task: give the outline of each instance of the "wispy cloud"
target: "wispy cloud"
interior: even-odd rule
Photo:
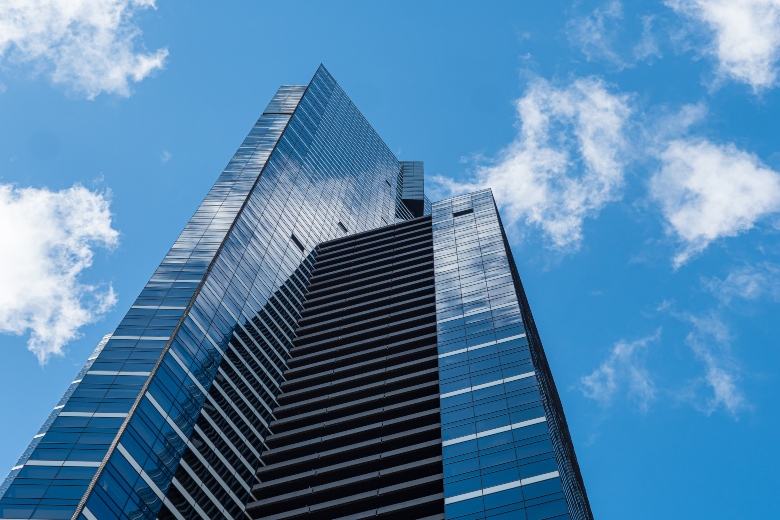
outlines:
[[[673,260],[675,267],[679,267],[714,241],[723,237],[733,237],[752,228],[763,218],[780,210],[780,174],[768,168],[755,156],[738,149],[732,144],[718,145],[704,139],[682,138],[669,141],[660,153],[661,166],[650,179],[650,195],[659,204],[669,232],[677,237],[682,247]]]
[[[703,102],[683,105],[679,110],[672,112],[666,110],[643,126],[644,138],[643,146],[647,155],[652,156],[659,156],[673,140],[677,140],[688,135],[692,127],[703,122],[708,114],[708,106]]]
[[[520,223],[540,227],[553,247],[562,250],[576,249],[581,243],[584,218],[597,215],[608,202],[618,199],[623,185],[626,145],[625,133],[632,110],[629,95],[614,92],[600,77],[579,78],[568,85],[560,87],[541,79],[532,82],[524,96],[516,102],[519,132],[515,140],[501,152],[493,162],[478,167],[472,180],[460,183],[437,175],[434,180],[454,194],[489,187],[504,211],[507,224],[515,226]]]
[[[165,163],[169,162],[173,155],[167,150],[163,150],[160,157],[162,163]]]
[[[636,402],[642,411],[647,411],[650,404],[656,397],[656,387],[646,367],[646,357],[650,344],[658,341],[661,335],[660,327],[654,334],[632,342],[622,340],[616,343],[604,361],[590,374],[581,378],[579,388],[585,396],[598,402],[603,406],[611,406],[617,398],[625,397]]]
[[[664,384],[659,385],[647,367],[647,358],[654,346],[661,346],[661,327],[652,334],[634,341],[619,340],[598,367],[589,374],[580,378],[577,388],[584,396],[597,402],[604,408],[611,407],[622,400],[635,403],[642,412],[647,412],[652,404],[660,397],[665,397],[687,404],[708,415],[722,409],[736,418],[743,411],[751,407],[740,386],[741,369],[731,353],[732,336],[728,327],[717,311],[696,315],[688,312],[682,313],[674,311],[674,302],[665,301],[657,310],[671,316],[691,327],[684,339],[685,344],[703,369],[700,375],[692,374],[685,379],[685,383],[677,388]],[[668,358],[668,353],[660,353],[662,357]]]
[[[6,0],[0,3],[0,57],[9,62],[31,64],[35,70],[44,72],[57,84],[62,84],[91,99],[104,92],[127,96],[131,94],[130,82],[139,82],[156,70],[163,68],[168,52],[165,48],[152,52],[143,52],[136,47],[141,30],[131,20],[138,11],[155,7],[155,0]]]
[[[667,0],[666,4],[679,14],[696,30],[704,30],[708,35],[709,43],[703,47],[704,52],[717,58],[719,75],[749,84],[756,91],[774,86],[777,81],[777,63],[780,56],[780,0]]]
[[[648,61],[661,56],[660,45],[654,27],[656,16],[646,15],[636,19],[627,20],[632,24],[641,20],[641,37],[636,41],[627,29],[622,2],[618,0],[611,0],[592,10],[589,14],[571,19],[566,25],[565,32],[570,42],[583,53],[589,62],[601,61],[607,63],[620,70],[636,66],[638,62]],[[626,40],[637,42],[632,44],[626,42]],[[632,46],[632,52],[627,52]]]
[[[716,314],[710,313],[702,316],[684,315],[680,317],[690,323],[692,328],[685,341],[699,361],[704,364],[704,376],[694,382],[692,398],[695,406],[708,415],[722,408],[735,417],[742,411],[748,408],[749,404],[738,384],[740,377],[740,370],[730,354],[730,347],[732,338],[728,327]],[[698,383],[703,383],[709,390],[708,395],[701,397],[696,394]]]
[[[714,278],[705,280],[704,284],[722,303],[727,304],[737,298],[747,300],[757,300],[765,298],[775,301],[780,301],[780,265],[766,262],[753,265],[747,265],[732,271],[724,279]]]
[[[118,242],[118,232],[112,228],[107,194],[90,191],[79,185],[55,193],[46,189],[25,188],[20,189],[10,185],[0,185],[0,240],[4,246],[0,258],[0,332],[20,335],[30,332],[28,347],[43,365],[53,355],[61,355],[63,346],[79,336],[79,328],[98,319],[116,303],[116,297],[111,286],[97,286],[81,282],[81,274],[91,266],[95,247],[114,247]]]
[[[653,58],[662,58],[659,42],[654,31],[655,16],[647,15],[642,18],[642,32],[640,41],[636,45],[633,50],[634,58],[639,61],[649,60]]]
[[[620,54],[615,49],[619,31],[619,24],[623,18],[623,7],[620,1],[613,0],[595,9],[588,15],[571,19],[566,26],[566,32],[572,44],[579,48],[589,61],[603,60],[622,68],[627,65]]]

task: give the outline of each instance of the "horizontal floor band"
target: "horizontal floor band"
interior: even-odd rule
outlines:
[[[555,471],[511,482],[458,495],[451,497],[445,498],[445,505],[447,505],[503,491],[559,477],[559,471]]]
[[[388,270],[385,266],[370,269],[353,271],[319,281],[316,286],[311,285],[311,294],[326,297],[329,292],[338,293],[343,292],[343,288],[353,286],[360,288],[383,283],[390,280],[399,280],[418,273],[428,275],[430,271],[418,262],[425,262],[425,259],[417,259],[411,256],[408,259],[394,264],[392,270]]]
[[[469,347],[446,353],[438,355],[440,359],[455,355],[480,349],[497,344],[509,341],[526,337],[525,333],[513,336],[496,341],[491,341],[481,344],[475,346]]]
[[[384,346],[353,354],[352,358],[367,352],[371,354],[385,354],[380,356],[373,357],[357,362],[353,359],[343,358],[325,365],[320,361],[325,366],[325,370],[315,364],[302,367],[309,370],[310,374],[288,379],[283,386],[284,391],[291,392],[290,387],[295,387],[327,378],[328,376],[341,377],[340,372],[357,372],[361,370],[365,372],[377,370],[392,369],[409,363],[429,361],[432,357],[431,355],[434,348],[430,345],[399,353],[387,354]],[[340,361],[344,361],[343,365],[336,365]],[[314,372],[315,368],[320,368],[320,372]]]
[[[108,418],[122,418],[127,417],[128,413],[112,413],[90,412],[62,412],[58,414],[61,417],[85,417]]]
[[[486,312],[485,310],[475,309],[477,310],[468,311],[462,315],[458,315],[452,316],[442,319],[437,320],[437,323],[444,323],[458,319]],[[510,301],[504,303],[495,305],[491,304],[490,310],[492,311],[509,307],[514,306],[520,307],[517,301]]]
[[[349,293],[344,297],[333,299],[325,295],[307,300],[305,311],[306,315],[301,320],[303,324],[319,320],[318,315],[322,314],[321,309],[340,305],[340,308],[347,309],[358,308],[365,304],[373,305],[377,302],[392,299],[399,299],[406,295],[423,291],[430,291],[430,295],[434,296],[433,288],[434,280],[433,275],[429,273],[424,276],[411,279],[407,275],[402,283],[385,284],[375,283],[365,287],[369,292],[362,292],[359,299]],[[387,293],[392,293],[388,298]]]
[[[406,249],[427,247],[432,252],[432,236],[430,228],[421,226],[416,229],[407,231],[396,235],[387,234],[346,246],[333,249],[321,246],[317,261],[317,269],[327,272],[338,269],[340,265],[355,263],[362,266],[366,258],[378,256],[389,251],[394,253],[398,251],[402,254]]]
[[[322,357],[333,348],[344,350],[356,349],[365,346],[390,341],[394,343],[401,343],[395,339],[402,337],[402,341],[409,342],[430,334],[424,331],[429,330],[435,333],[435,323],[428,319],[433,313],[397,322],[396,326],[407,325],[409,321],[413,324],[409,328],[392,330],[385,327],[388,332],[382,332],[383,327],[377,327],[370,331],[372,335],[356,339],[354,333],[347,336],[333,338],[295,346],[291,352],[293,357],[301,351],[308,351],[316,357]],[[339,342],[343,341],[350,341],[345,344]],[[302,359],[305,354],[300,356]]]
[[[441,394],[440,398],[443,399],[466,393],[471,392],[490,387],[534,376],[536,372],[532,371],[526,373],[485,383],[479,385],[467,387],[463,389]]]
[[[148,371],[118,371],[96,370],[91,370],[87,372],[87,375],[101,375],[108,376],[112,375],[119,376],[148,376],[152,373]]]
[[[413,453],[434,448],[439,442],[437,439],[409,445],[408,445],[388,451],[379,452],[359,458],[351,458],[345,462],[339,462],[333,463],[323,466],[319,466],[316,470],[316,474],[320,476],[329,472],[338,471],[352,467],[365,465],[377,462],[381,460],[391,460],[396,457],[411,457]],[[253,489],[258,490],[276,486],[294,480],[305,478],[314,470],[298,470],[298,473],[294,473],[284,472],[282,476],[269,480],[267,476],[263,476],[263,480],[258,484],[255,484]],[[271,466],[260,467],[259,473],[270,471],[279,471],[279,468],[275,468]]]
[[[68,467],[99,467],[101,463],[100,461],[67,461],[45,460],[29,460],[23,465],[30,466],[45,466]]]
[[[265,506],[271,504],[292,500],[299,500],[303,496],[315,496],[346,489],[360,482],[375,481],[389,478],[394,480],[400,474],[406,474],[427,466],[435,466],[437,470],[441,468],[441,455],[407,462],[390,467],[386,467],[380,470],[349,476],[334,481],[330,480],[318,485],[311,485],[307,488],[284,493],[268,493],[271,495],[254,502],[258,506]]]
[[[430,410],[434,409],[438,410],[438,401],[433,401],[439,397],[433,394],[415,398],[403,400],[403,394],[399,394],[401,399],[385,404],[387,405],[341,416],[334,419],[326,420],[317,420],[315,415],[313,421],[310,415],[308,423],[297,428],[285,430],[267,437],[268,442],[275,442],[286,437],[299,435],[304,432],[311,431],[314,429],[337,429],[364,419],[368,419],[373,416],[382,416],[388,413],[393,413],[407,408],[418,407],[427,401],[431,407]],[[328,409],[323,409],[319,415],[324,415],[328,413]],[[274,423],[275,427],[279,423]]]
[[[364,256],[372,257],[382,253],[401,251],[421,244],[426,245],[432,250],[432,236],[430,228],[420,226],[415,229],[408,230],[398,234],[385,233],[338,248],[326,246],[320,248],[321,253],[318,257],[317,269],[332,270],[340,265],[363,261]],[[323,266],[319,265],[321,259]]]
[[[406,442],[415,442],[414,439],[421,435],[426,435],[438,434],[435,442],[439,442],[441,427],[440,423],[435,423],[381,437],[376,437],[346,446],[342,446],[317,453],[313,453],[290,459],[284,459],[269,463],[257,469],[258,474],[274,471],[278,471],[282,468],[286,468],[304,465],[308,465],[312,462],[318,460],[335,459],[343,461],[340,457],[348,453],[353,450],[365,448],[372,451],[377,449],[381,450],[384,443],[399,441],[401,439],[412,437],[411,441],[407,440]],[[331,462],[326,462],[330,465],[335,464]]]
[[[306,308],[311,312],[317,311],[324,307],[338,303],[349,304],[359,298],[368,298],[374,295],[384,293],[407,286],[413,283],[427,282],[434,279],[431,273],[422,266],[418,267],[393,272],[393,278],[386,278],[379,275],[340,284],[332,287],[328,287],[307,293],[310,305]],[[354,292],[360,288],[360,293]]]
[[[389,265],[396,265],[406,263],[412,260],[420,258],[420,252],[427,256],[433,256],[430,245],[421,240],[409,241],[397,248],[388,248],[383,251],[368,252],[370,251],[358,251],[338,262],[331,262],[331,266],[326,265],[321,269],[317,268],[317,274],[311,278],[310,286],[314,287],[324,282],[344,277],[349,274],[356,273],[369,272],[385,268]]]
[[[168,341],[170,338],[170,336],[166,337],[158,336],[112,336],[111,340],[135,340],[158,341]]]
[[[322,350],[304,354],[296,358],[291,358],[289,363],[296,362],[301,363],[288,370],[300,371],[315,365],[331,361],[335,362],[347,357],[351,357],[365,353],[369,353],[383,349],[390,352],[396,351],[400,352],[412,345],[424,342],[428,347],[435,347],[436,333],[434,327],[426,327],[432,330],[421,334],[408,337],[391,343],[375,342],[377,346],[367,346],[359,342],[351,343],[347,345],[341,345]],[[365,348],[360,349],[361,346]]]
[[[158,283],[198,283],[202,281],[201,279],[156,279],[153,277],[149,282]]]
[[[307,449],[320,444],[326,444],[343,442],[343,439],[357,435],[364,434],[364,439],[372,435],[376,435],[377,431],[381,435],[385,428],[415,421],[421,419],[425,419],[429,416],[435,416],[438,420],[439,408],[432,408],[418,412],[361,426],[354,427],[344,430],[340,430],[326,435],[322,435],[294,443],[280,446],[267,450],[266,453],[276,457],[284,457],[284,453],[293,450]],[[437,419],[436,424],[440,424]],[[311,429],[316,431],[316,427]]]
[[[184,310],[187,308],[183,306],[173,306],[151,305],[134,305],[130,308],[137,309],[148,309],[171,310]]]
[[[430,364],[435,358],[431,355],[428,356],[415,358],[394,364],[389,363],[385,366],[373,367],[369,370],[362,370],[355,374],[344,373],[333,371],[332,375],[338,379],[327,380],[327,374],[319,377],[319,379],[326,379],[325,382],[314,385],[308,385],[298,389],[290,390],[285,389],[284,400],[298,399],[298,396],[330,388],[347,385],[349,386],[338,392],[349,391],[354,388],[363,386],[362,380],[370,377],[371,383],[377,382],[375,378],[384,376],[387,379],[396,379],[400,377],[404,377],[404,374],[398,375],[399,370],[406,369],[420,371],[416,365],[423,365]],[[297,379],[289,379],[290,384]],[[351,368],[348,364],[346,368]],[[390,362],[395,361],[391,359]]]
[[[546,421],[546,417],[540,417],[534,419],[528,420],[497,428],[469,435],[456,438],[442,442],[442,446],[447,446],[497,434],[512,430],[526,427]]]
[[[296,337],[296,346],[300,347],[317,342],[347,338],[356,334],[365,334],[372,331],[380,331],[388,329],[387,321],[393,324],[413,321],[420,315],[430,316],[434,313],[431,305],[423,304],[418,306],[404,308],[400,311],[389,312],[385,314],[378,314],[370,318],[365,318],[351,323],[346,321],[351,316],[345,316],[343,321],[326,329],[301,335]],[[399,315],[411,316],[401,320],[397,319]],[[416,317],[413,312],[419,313]],[[400,304],[397,308],[403,308]]]

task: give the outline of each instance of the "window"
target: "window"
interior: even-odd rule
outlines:
[[[291,239],[296,246],[303,252],[305,251],[305,249],[303,245],[299,240],[293,233],[291,236]]]

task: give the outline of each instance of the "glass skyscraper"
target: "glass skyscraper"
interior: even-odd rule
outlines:
[[[0,519],[295,519],[592,519],[591,512],[558,395],[490,190],[430,204],[423,191],[423,162],[402,162],[397,159],[323,66],[308,85],[281,87],[114,332],[103,339],[0,487]]]

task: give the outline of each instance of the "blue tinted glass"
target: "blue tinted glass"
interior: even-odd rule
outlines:
[[[509,254],[502,236],[500,221],[489,190],[459,197],[432,204],[435,276],[436,280],[440,378],[446,507],[446,518],[469,518],[475,514],[504,515],[514,518],[537,515],[553,512],[568,513],[566,505],[544,506],[524,501],[523,487],[561,481],[550,438],[547,417],[542,406],[536,371],[527,349],[527,334],[519,308],[519,300],[507,260]],[[468,479],[457,477],[475,469],[481,477],[477,488],[475,476]],[[455,236],[455,248],[451,244],[449,236]],[[483,496],[473,499],[474,492]]]

